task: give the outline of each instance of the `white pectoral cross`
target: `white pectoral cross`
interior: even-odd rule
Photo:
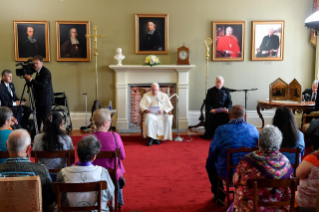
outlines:
[[[232,46],[232,44],[229,44],[230,49]]]

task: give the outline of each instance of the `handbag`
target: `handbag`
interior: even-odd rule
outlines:
[[[123,177],[122,172],[118,182],[119,184],[119,188],[122,189],[123,189],[123,188],[126,184],[125,178]],[[116,150],[119,151],[119,150],[116,137],[114,133],[115,132],[112,132],[115,142],[116,146]],[[120,170],[121,172],[121,163],[120,158],[118,158],[118,162]]]

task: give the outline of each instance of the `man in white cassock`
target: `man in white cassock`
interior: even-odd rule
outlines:
[[[172,140],[172,125],[173,115],[168,114],[173,108],[173,107],[169,99],[168,95],[160,91],[159,90],[159,86],[157,83],[153,83],[151,87],[151,91],[144,94],[139,106],[141,111],[143,112],[143,138],[148,137],[149,139],[147,145],[150,146],[154,143],[156,144],[160,144],[160,140]]]

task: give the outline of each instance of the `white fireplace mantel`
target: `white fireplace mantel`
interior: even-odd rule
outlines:
[[[188,129],[189,91],[189,71],[197,66],[193,65],[159,65],[151,67],[147,65],[125,65],[121,66],[115,65],[111,65],[108,67],[116,72],[116,96],[117,122],[116,126],[118,130],[123,131],[129,129],[129,101],[128,99],[129,93],[128,89],[130,84],[150,84],[154,82],[161,83],[175,83],[177,87],[177,93],[179,96],[179,121],[178,119],[180,129]]]

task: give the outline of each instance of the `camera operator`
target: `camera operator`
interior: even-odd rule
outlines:
[[[50,71],[45,67],[43,65],[43,58],[40,56],[36,56],[33,58],[34,66],[34,67],[37,72],[35,79],[34,79],[29,75],[25,74],[24,77],[32,86],[33,84],[33,89],[35,101],[36,113],[37,123],[39,131],[40,132],[42,122],[44,122],[51,111],[52,104],[54,100],[54,94],[52,84],[52,80]]]
[[[28,122],[31,111],[31,109],[27,106],[25,106],[25,101],[22,100],[20,101],[15,92],[15,87],[13,83],[12,82],[12,72],[9,70],[4,70],[2,73],[2,78],[0,86],[1,90],[2,90],[1,95],[1,104],[2,106],[6,106],[10,108],[17,119],[18,123],[20,124],[22,128],[27,129]],[[20,104],[21,102],[21,106],[18,110]]]

